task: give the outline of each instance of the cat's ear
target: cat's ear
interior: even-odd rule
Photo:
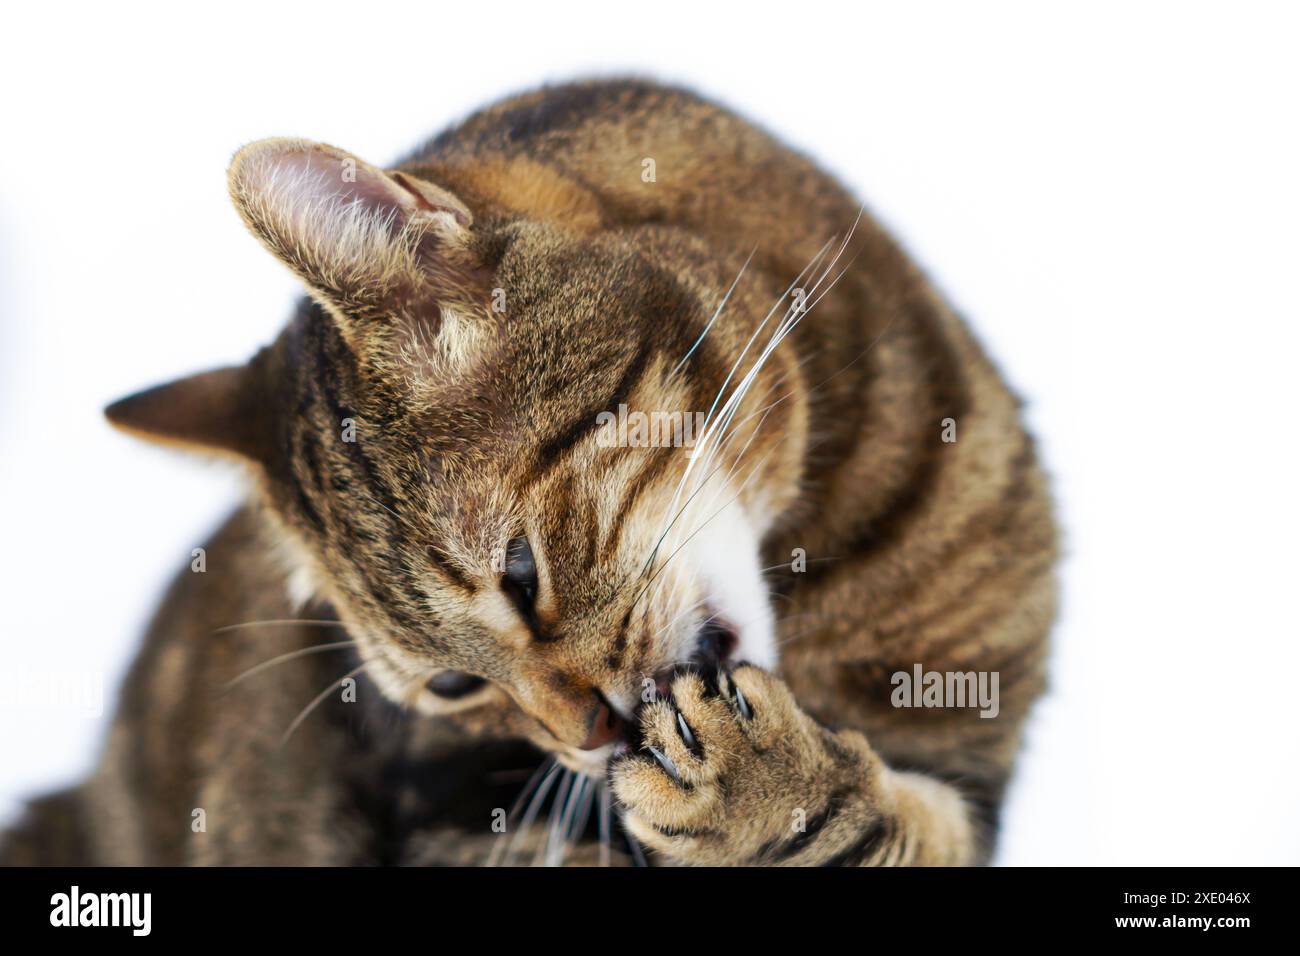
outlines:
[[[405,315],[436,316],[436,307],[475,301],[475,269],[468,247],[473,216],[459,198],[427,181],[402,172],[381,170],[338,148],[302,140],[270,139],[247,145],[236,154],[229,171],[229,192],[243,220],[268,249],[300,276],[324,306],[348,324]]]
[[[273,440],[259,360],[255,360],[247,365],[222,368],[194,375],[136,393],[111,404],[104,410],[108,420],[119,429],[150,441],[196,451],[227,453],[256,462],[270,462],[273,451]]]

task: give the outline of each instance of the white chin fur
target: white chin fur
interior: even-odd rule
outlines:
[[[768,594],[760,572],[758,539],[740,504],[734,501],[709,521],[692,542],[697,567],[702,569],[713,611],[737,630],[740,641],[733,657],[766,669],[772,669],[777,661],[774,625]]]

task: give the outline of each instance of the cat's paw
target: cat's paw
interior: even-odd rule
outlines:
[[[831,733],[802,711],[782,681],[757,667],[742,665],[732,670],[706,674],[683,672],[673,679],[668,695],[641,708],[639,745],[610,766],[613,791],[625,810],[625,823],[639,841],[681,864],[730,865],[817,862],[817,846],[838,844],[841,829],[860,827],[863,816],[871,813],[869,796],[875,758],[862,735]]]

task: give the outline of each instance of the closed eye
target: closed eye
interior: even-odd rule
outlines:
[[[426,682],[427,689],[436,696],[446,700],[457,700],[472,694],[483,686],[487,682],[484,678],[465,672],[453,670],[444,670],[435,675]]]
[[[530,546],[526,538],[516,537],[510,541],[507,548],[505,566],[501,581],[501,588],[511,600],[530,627],[534,627],[536,619],[534,609],[538,588],[537,566]]]

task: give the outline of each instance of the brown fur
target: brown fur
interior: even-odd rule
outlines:
[[[303,278],[313,296],[271,347],[238,373],[183,381],[109,409],[118,425],[165,439],[236,451],[252,461],[260,507],[242,511],[208,546],[209,572],[177,580],[133,669],[99,772],[47,812],[38,808],[9,846],[12,859],[112,862],[349,862],[480,858],[495,797],[460,795],[427,818],[393,825],[391,770],[458,760],[486,775],[494,739],[522,738],[589,773],[581,747],[601,718],[600,693],[634,700],[645,679],[666,679],[670,695],[635,712],[641,744],[607,769],[627,827],[663,861],[683,863],[965,863],[986,860],[1026,713],[1042,687],[1047,633],[1054,611],[1055,534],[1045,482],[1012,397],[967,330],[895,244],[829,176],[743,120],[691,94],[646,82],[584,83],[519,96],[475,114],[387,174],[331,147],[276,140],[246,148],[231,168],[231,196],[254,234]],[[826,264],[839,240],[843,273],[757,373],[717,460],[722,466],[669,539],[682,553],[655,550],[689,460],[680,449],[600,448],[592,423],[610,407],[707,411],[731,369],[756,367],[744,345],[809,262]],[[776,616],[776,672],[730,664],[717,674],[678,668],[674,653],[704,625],[710,514],[701,502],[731,500],[723,518],[752,528]],[[393,732],[359,731],[347,706],[331,700],[282,746],[279,739],[303,706],[346,669],[345,650],[292,660],[221,690],[250,666],[332,639],[333,628],[267,625],[212,634],[222,626],[298,616],[285,594],[287,575],[308,576],[365,663],[360,694]],[[892,708],[890,675],[919,663],[928,670],[999,671],[1000,715]],[[523,533],[540,565],[535,619],[529,624],[502,595],[494,555]],[[424,683],[444,668],[489,680],[465,701],[438,701]],[[31,834],[55,827],[84,835],[50,842],[44,858]],[[699,338],[753,251],[718,322]],[[190,832],[193,809],[206,809],[208,831]],[[685,745],[677,714],[692,728],[701,753]],[[956,420],[957,442],[941,441],[944,419]],[[789,570],[795,548],[807,553],[807,571]],[[798,813],[817,825],[791,831]]]

